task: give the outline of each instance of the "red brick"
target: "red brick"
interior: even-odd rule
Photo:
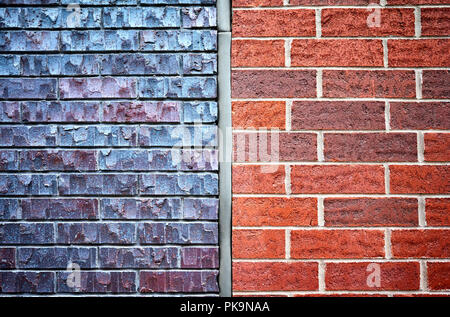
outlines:
[[[425,161],[450,161],[450,133],[426,133],[424,136],[425,147],[424,151],[424,155]]]
[[[248,230],[241,229],[237,230],[233,230],[232,241],[232,248],[233,258],[237,259],[240,258],[246,259],[255,258],[285,258],[285,230]]]
[[[339,290],[349,290],[353,291],[364,290],[370,291],[411,290],[418,290],[420,286],[420,266],[418,262],[389,262],[377,263],[366,262],[362,263],[326,263],[325,280],[326,290],[336,291]],[[376,268],[369,265],[379,265],[380,281],[380,286],[373,285],[374,281],[371,274],[376,273]]]
[[[291,187],[293,193],[385,193],[384,178],[384,167],[379,165],[311,165],[301,166],[297,165],[291,167]]]
[[[313,259],[326,258],[330,259],[335,258],[361,258],[384,257],[384,232],[380,230],[293,230],[291,233],[291,257],[299,259],[302,258],[311,258]]]
[[[312,70],[232,70],[232,98],[284,98],[307,97],[316,97],[316,72]]]
[[[450,129],[450,121],[446,118],[450,118],[450,103],[440,102],[428,102],[424,103],[408,102],[396,102],[390,104],[390,124],[392,129],[411,129],[416,130],[439,129],[445,130],[446,129]]]
[[[320,39],[302,39],[302,40],[293,40],[291,50],[291,65],[294,66],[383,66],[383,48],[381,40],[372,40]]]
[[[422,81],[422,96],[424,99],[439,98],[444,99],[442,98],[450,99],[450,71],[446,70],[423,70]]]
[[[402,70],[395,71],[375,70],[323,70],[323,97],[335,97],[339,98],[346,97],[353,97],[368,98],[372,97],[383,98],[416,98],[415,75],[414,71]]]
[[[375,8],[357,8],[353,9],[345,8],[322,9],[322,36],[344,37],[349,36],[415,36],[414,21],[414,9],[406,8],[388,8],[380,9],[380,27],[370,27],[367,20],[376,15]]]
[[[450,230],[439,230],[435,229],[421,230],[412,229],[410,230],[393,230],[391,233],[392,257],[397,258],[446,258],[450,257]]]
[[[450,290],[450,262],[429,262],[427,264],[428,282],[428,286],[430,290]]]
[[[388,55],[389,59],[388,64],[391,67],[445,67],[450,65],[450,40],[446,39],[423,39],[419,40],[388,40]]]
[[[414,198],[326,198],[324,201],[324,217],[326,226],[414,226],[418,226],[418,201]]]
[[[374,162],[417,161],[417,135],[413,133],[342,133],[336,134],[326,133],[324,136],[324,156],[326,161],[345,161]]]
[[[426,222],[428,226],[450,226],[450,198],[427,198],[425,208],[426,218]]]
[[[295,198],[273,197],[260,197],[256,198],[242,197],[233,197],[233,226],[317,226],[317,198]]]
[[[233,133],[233,156],[235,161],[241,161],[254,162],[258,161],[265,162],[294,161],[317,161],[317,147],[316,134],[308,133],[286,132],[279,133],[275,132],[268,133],[264,132],[252,133]]]
[[[276,9],[278,10],[233,10],[232,29],[233,37],[261,37],[292,36],[315,36],[315,11],[304,9],[282,10]]]
[[[267,67],[284,66],[285,64],[284,48],[285,42],[284,40],[232,40],[232,54],[231,67]]]
[[[234,193],[285,193],[285,173],[284,166],[272,165],[234,165],[232,169],[232,185]]]
[[[361,5],[368,5],[374,1],[372,0],[289,0],[289,5],[297,6],[301,5],[320,6],[327,6],[352,5],[358,6]]]
[[[283,4],[283,0],[233,0],[231,5],[235,8],[240,7],[271,7],[282,6]]]
[[[450,8],[446,8],[421,8],[421,21],[422,29],[421,36],[450,36]]]
[[[235,262],[233,265],[233,291],[283,291],[318,290],[318,264],[313,262],[302,263],[298,262],[293,263],[273,262],[260,262],[256,263],[250,262]]]
[[[232,119],[233,125],[236,129],[257,128],[274,128],[285,129],[286,109],[286,104],[282,101],[232,101]]]
[[[305,129],[310,130],[385,130],[385,118],[384,116],[385,102],[359,101],[297,101],[293,103],[291,116],[292,124],[292,128],[295,130]]]
[[[390,171],[390,186],[391,192],[396,194],[403,193],[401,194],[411,193],[434,194],[445,194],[450,192],[450,186],[449,181],[450,177],[449,166],[441,165],[430,165],[426,166],[414,165],[393,165],[389,167]]]

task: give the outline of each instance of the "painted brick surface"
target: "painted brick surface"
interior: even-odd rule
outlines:
[[[449,296],[449,224],[450,207],[449,160],[450,110],[449,2],[445,0],[389,0],[385,1],[351,0],[233,0],[231,65],[232,69],[233,177],[233,295],[241,296]],[[9,121],[14,122],[14,104],[9,106]],[[5,164],[15,168],[13,159],[5,159]]]
[[[215,0],[0,0],[0,295],[69,295],[73,294],[120,295],[187,295],[194,293],[210,296],[218,296],[219,241],[218,232],[218,168],[217,41]],[[70,285],[72,271],[68,270],[74,263],[80,267],[79,285]],[[80,5],[77,11],[67,6]]]

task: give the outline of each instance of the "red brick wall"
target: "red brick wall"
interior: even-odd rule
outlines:
[[[285,295],[289,296],[354,294],[365,295],[395,295],[450,294],[450,212],[449,208],[450,114],[450,2],[446,0],[393,0],[374,8],[365,0],[233,0],[232,85],[235,162],[233,168],[233,295]],[[280,130],[269,137],[279,139],[279,157],[275,162],[258,154],[252,155],[252,146],[248,142],[257,132],[253,129]],[[237,143],[239,138],[248,140],[245,148]],[[259,146],[264,142],[263,134],[259,131]]]

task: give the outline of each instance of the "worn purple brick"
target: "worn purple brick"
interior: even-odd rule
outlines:
[[[121,174],[75,174],[71,174],[69,175],[59,175],[59,193],[62,195],[135,195],[137,187],[137,175]]]
[[[218,107],[216,102],[195,102],[187,103],[187,102],[183,104],[183,109],[184,117],[183,121],[186,123],[202,123],[200,122],[209,123],[216,122],[218,118]]]
[[[95,268],[96,264],[96,248],[52,247],[46,247],[44,248],[40,247],[30,248],[18,248],[18,267],[28,269],[32,268],[37,269],[66,269],[70,263],[76,264],[80,266],[80,268]]]
[[[95,51],[117,51],[121,50],[130,51],[135,51],[139,48],[138,41],[138,31],[132,30],[108,30],[106,31],[94,30],[88,31],[61,31],[61,51],[76,51],[80,52]]]
[[[129,5],[135,5],[137,4],[137,0],[76,0],[78,1],[75,1],[81,5]],[[61,4],[70,4],[75,2],[72,0],[61,0]]]
[[[62,99],[91,98],[136,98],[136,80],[131,78],[109,77],[104,78],[61,78],[59,82],[60,95]]]
[[[62,15],[61,24],[61,28],[101,28],[101,23],[102,21],[101,16],[102,12],[101,8],[83,7],[79,10],[73,9],[72,10],[67,7],[62,8],[61,17]],[[68,4],[73,3],[77,3],[73,1]],[[74,13],[75,11],[77,15],[75,17]],[[79,0],[76,2],[80,2]]]
[[[56,195],[57,192],[56,177],[55,175],[48,175],[26,174],[10,175],[4,174],[0,176],[0,195]]]
[[[56,99],[56,79],[36,78],[0,78],[0,98],[7,99]]]
[[[139,291],[143,293],[178,292],[195,293],[218,292],[218,284],[217,279],[218,275],[218,271],[167,271],[163,272],[157,271],[140,271],[140,280]]]
[[[0,126],[0,146],[15,146],[24,147],[47,146],[56,146],[57,127],[48,125],[46,126]]]
[[[59,223],[57,227],[57,243],[62,244],[132,244],[136,241],[135,234],[135,225],[132,223]]]
[[[183,57],[183,74],[217,74],[217,54],[184,54]]]
[[[181,268],[193,268],[191,269],[200,268],[207,268],[211,269],[219,267],[219,247],[183,247],[181,250]]]
[[[180,16],[180,12],[179,8],[163,6],[161,7],[150,7],[142,8],[142,26],[146,28],[159,28],[180,27],[181,25]]]
[[[152,77],[148,78],[139,78],[139,96],[145,98],[175,98],[198,99],[211,99],[217,97],[217,85],[215,77],[183,77],[179,78],[169,77],[163,78]]]
[[[53,272],[12,272],[4,271],[0,273],[0,293],[37,293],[41,294],[54,293],[55,273]]]
[[[8,123],[19,122],[20,120],[20,103],[16,102],[0,102],[0,122],[4,123]]]
[[[144,248],[100,248],[99,259],[101,268],[143,269],[148,268],[178,268],[179,249],[175,247],[146,247]]]
[[[218,175],[216,174],[201,173],[189,174],[167,174],[156,173],[152,174],[144,174],[139,176],[140,193],[147,195],[218,195]]]
[[[140,48],[144,51],[212,51],[217,49],[217,32],[208,30],[146,30],[140,32]]]
[[[177,219],[181,219],[181,199],[177,198],[165,198],[143,199],[112,198],[110,199],[101,199],[101,209],[102,219]]]
[[[100,59],[102,75],[175,75],[180,73],[179,68],[180,61],[178,56],[174,54],[138,54],[135,53],[131,54],[102,55]]]
[[[172,155],[173,150],[112,150],[108,149],[99,151],[99,170],[121,170],[136,171],[169,170],[177,170],[177,162],[173,162]]]
[[[218,199],[212,198],[185,198],[183,206],[183,219],[197,219],[214,220],[218,220],[218,215],[219,203]]]
[[[80,219],[98,219],[98,204],[96,199],[83,199],[79,198],[75,199],[44,199],[33,198],[29,199],[22,199],[21,201],[22,219],[71,219],[75,220]]]
[[[169,146],[171,147],[176,146],[180,147],[191,146],[218,146],[217,126],[198,125],[196,126],[147,126],[144,125],[140,127],[139,132],[138,142],[140,146]]]
[[[138,226],[138,232],[139,242],[143,244],[163,244],[167,243],[172,244],[214,244],[218,243],[218,227],[217,223],[163,223],[160,222],[156,223],[140,223]],[[163,233],[159,237],[156,235]]]
[[[19,168],[18,153],[17,151],[7,150],[0,150],[0,171],[17,171]]]
[[[104,102],[103,115],[103,120],[106,122],[172,122],[176,123],[180,121],[181,103],[174,101],[163,101],[159,102]]]
[[[10,52],[15,51],[19,52],[24,51],[32,51],[36,52],[51,51],[59,51],[59,31],[0,31],[0,51]]]
[[[216,20],[217,20],[216,15],[216,7],[189,7],[182,9],[182,19],[184,28],[201,27],[214,27],[217,25]]]
[[[15,248],[0,248],[0,269],[12,269],[16,268],[15,258],[16,250]]]
[[[136,272],[88,272],[84,271],[80,273],[81,287],[79,288],[73,287],[73,288],[68,285],[67,280],[69,277],[70,272],[57,272],[57,284],[56,288],[58,293],[99,293],[106,294],[110,293],[114,294],[119,293],[132,293],[136,292],[136,287],[135,283],[136,277]]]
[[[31,245],[36,244],[54,244],[54,231],[53,224],[49,223],[4,223],[0,225],[0,244],[6,245],[11,244],[27,244]]]
[[[92,150],[86,151],[88,150],[23,150],[19,152],[20,171],[94,171],[97,169],[96,156],[96,152]],[[0,152],[0,158],[2,153]]]
[[[22,102],[22,109],[23,121],[28,122],[95,122],[99,121],[98,110],[100,106],[98,102],[54,102],[40,101],[38,102]]]
[[[101,146],[132,146],[136,144],[136,129],[132,126],[92,126],[62,126],[59,128],[60,144],[62,146],[92,146],[98,147]]]
[[[19,75],[20,73],[20,57],[16,55],[0,55],[0,75],[5,76],[15,75]]]
[[[60,0],[1,0],[0,3],[3,4],[16,4],[35,5],[44,5],[59,4]],[[63,0],[66,1],[68,0]]]
[[[2,199],[4,198],[0,199],[0,220],[12,220],[19,219],[21,215],[20,212],[20,207],[19,200],[17,199]]]

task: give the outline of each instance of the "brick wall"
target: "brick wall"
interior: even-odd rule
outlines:
[[[368,0],[323,1],[317,0],[234,0],[233,8],[232,73],[232,107],[236,156],[233,166],[233,295],[252,295],[319,296],[347,294],[396,296],[401,295],[450,294],[450,212],[449,207],[450,85],[450,3],[444,0],[428,1],[387,0],[370,7]],[[270,139],[278,138],[280,146],[277,161],[264,157],[249,145],[251,136],[265,146],[267,133],[256,130],[271,131]],[[247,141],[247,146],[238,146],[238,139]]]
[[[216,294],[218,269],[218,187],[216,137],[217,106],[216,101],[216,12],[214,0],[0,0],[0,293],[4,295],[18,293],[111,294],[188,293]],[[71,262],[81,267],[80,285],[71,286],[66,279],[76,282],[75,273],[65,270]]]

